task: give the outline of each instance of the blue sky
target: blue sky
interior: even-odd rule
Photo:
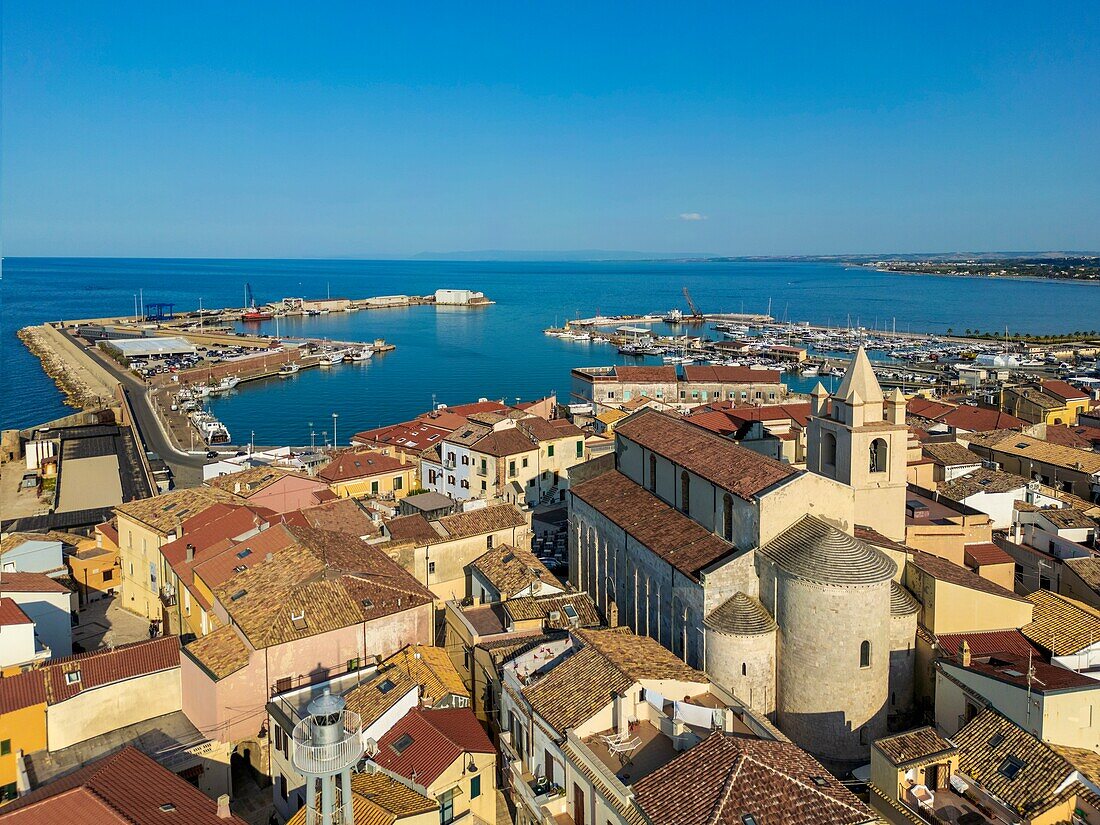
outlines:
[[[423,251],[491,249],[692,251],[734,255],[912,251],[1100,249],[1100,3],[470,3],[153,3],[8,1],[3,14],[2,214],[4,254],[263,257],[404,256]]]

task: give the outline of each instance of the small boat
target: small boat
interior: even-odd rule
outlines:
[[[253,304],[250,308],[243,312],[240,319],[245,322],[257,322],[274,319],[274,315],[271,312],[258,308]]]
[[[800,376],[805,377],[815,377],[819,375],[819,367],[815,366],[811,366],[801,370]]]
[[[301,370],[297,363],[290,362],[283,365],[279,368],[278,373],[279,376],[284,378],[292,376]]]
[[[345,356],[345,360],[352,362],[360,362],[369,360],[373,356],[373,351],[365,347],[360,349],[351,351]]]
[[[325,351],[320,354],[319,366],[323,368],[327,368],[342,362],[347,352],[346,350],[338,350],[336,351]]]

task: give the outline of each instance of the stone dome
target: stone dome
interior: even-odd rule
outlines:
[[[920,605],[907,589],[895,581],[891,582],[891,590],[890,611],[892,617],[911,615],[917,613],[920,609]]]
[[[868,545],[841,531],[815,516],[807,515],[787,530],[761,547],[759,553],[791,575],[818,583],[842,586],[864,586],[878,583],[891,579],[897,571],[896,563],[880,550]]]
[[[710,612],[704,619],[704,624],[708,629],[725,634],[744,636],[762,635],[777,630],[777,623],[758,600],[742,592],[737,593]]]

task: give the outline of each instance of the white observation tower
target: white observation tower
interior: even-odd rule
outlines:
[[[306,825],[354,825],[352,804],[351,779],[352,771],[364,752],[361,734],[361,720],[358,714],[345,709],[345,702],[342,698],[326,691],[307,705],[307,716],[293,728],[293,766],[306,778]]]

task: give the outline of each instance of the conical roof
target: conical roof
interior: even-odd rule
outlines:
[[[918,612],[920,608],[919,604],[906,588],[894,581],[891,581],[891,616],[904,616],[913,614]]]
[[[824,584],[860,586],[873,584],[891,579],[897,570],[896,563],[880,550],[854,538],[812,515],[806,515],[800,521],[761,547],[759,553],[792,575]]]
[[[734,635],[759,635],[768,633],[777,629],[777,623],[758,600],[742,592],[738,592],[710,612],[703,620],[706,627],[719,632]]]
[[[881,404],[884,399],[881,387],[873,371],[872,366],[862,344],[858,349],[836,393],[836,397],[854,404],[859,403],[856,398],[867,404]]]

